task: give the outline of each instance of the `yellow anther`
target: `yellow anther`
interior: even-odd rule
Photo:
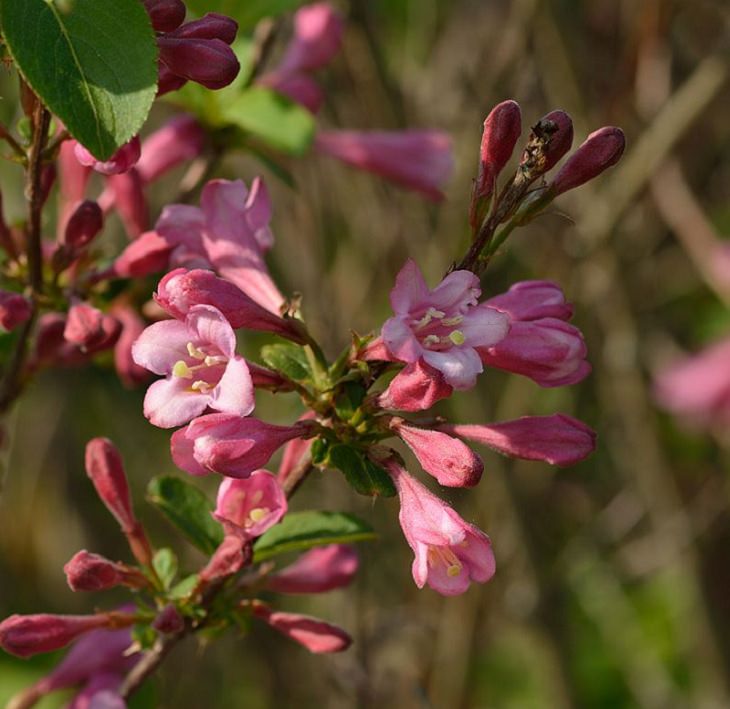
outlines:
[[[440,344],[440,339],[437,335],[431,334],[423,338],[423,344],[427,346],[429,345]]]
[[[194,346],[192,342],[187,342],[187,350],[190,356],[196,359],[204,360],[206,356],[204,352],[198,348]]]
[[[191,385],[191,389],[202,393],[206,393],[210,391],[213,387],[208,383],[202,380],[197,380]]]
[[[250,519],[254,522],[258,522],[262,520],[269,512],[269,508],[253,508],[249,514]]]
[[[451,341],[454,345],[460,345],[464,344],[466,338],[463,333],[459,330],[454,330],[448,336]]]
[[[447,567],[447,575],[450,577],[454,577],[460,574],[462,570],[462,566],[459,564],[453,564]]]
[[[429,307],[426,314],[433,318],[440,319],[444,317],[445,316],[445,312],[436,309],[432,307]]]
[[[207,366],[211,366],[224,363],[228,360],[224,357],[220,356],[207,355],[209,356],[205,356],[204,363]]]
[[[182,360],[178,360],[174,365],[172,371],[173,376],[182,378],[191,379],[193,375],[192,371],[188,365]]]
[[[457,315],[448,318],[444,318],[442,321],[443,325],[447,326],[451,326],[460,324],[464,319],[464,315]]]

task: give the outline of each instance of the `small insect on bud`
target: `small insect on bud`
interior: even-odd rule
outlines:
[[[530,182],[550,170],[568,151],[572,145],[573,135],[572,120],[568,114],[560,110],[555,110],[542,117],[533,127],[519,167]]]
[[[553,194],[558,195],[575,188],[595,178],[605,170],[617,163],[623,154],[625,146],[625,137],[623,132],[619,127],[606,126],[592,133],[568,159],[555,176],[550,189]]]

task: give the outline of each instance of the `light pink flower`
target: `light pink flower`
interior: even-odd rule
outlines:
[[[246,554],[245,545],[246,540],[242,534],[232,534],[228,533],[199,574],[200,583],[203,587],[237,573],[244,565],[250,556],[250,552]],[[223,520],[229,525],[229,520]]]
[[[254,409],[254,390],[246,361],[235,353],[236,339],[231,325],[220,311],[209,305],[196,305],[190,309],[184,321],[171,320],[155,323],[146,328],[134,345],[132,353],[135,362],[156,374],[164,375],[166,379],[153,383],[148,389],[144,403],[144,415],[155,425],[166,429],[184,424],[202,413],[209,407],[219,411],[245,416]]]
[[[134,136],[131,140],[117,150],[112,157],[105,161],[100,161],[89,152],[84,146],[77,142],[74,144],[74,154],[81,165],[92,168],[95,171],[108,176],[125,172],[135,165],[141,154],[141,146],[139,136]]]
[[[319,131],[315,138],[315,147],[319,152],[336,158],[356,168],[374,173],[397,183],[406,188],[419,192],[431,200],[438,201],[444,198],[442,189],[450,177],[453,169],[453,158],[450,137],[444,132],[422,130],[403,131],[374,131],[370,132],[348,131]]]
[[[448,505],[434,495],[412,477],[391,458],[381,463],[391,475],[398,491],[401,506],[399,518],[404,535],[415,556],[412,567],[413,579],[420,589],[426,584],[443,595],[457,595],[465,592],[472,581],[479,583],[487,582],[494,575],[495,563],[489,538],[478,528],[466,522]]]
[[[301,8],[294,14],[294,33],[277,70],[286,74],[298,72],[311,72],[321,68],[330,62],[341,46],[344,29],[343,17],[328,2],[317,2]]]
[[[294,562],[280,571],[269,576],[266,581],[266,589],[280,593],[297,594],[320,593],[347,586],[351,583],[357,571],[359,563],[357,553],[351,545],[334,544],[312,549],[304,553]]]
[[[385,391],[378,397],[377,402],[381,408],[412,412],[428,409],[440,400],[450,397],[454,388],[447,383],[443,374],[420,359],[414,363],[406,365],[393,379]]]
[[[452,487],[473,487],[480,481],[483,470],[483,464],[480,458],[460,440],[444,433],[440,430],[432,430],[411,425],[402,419],[394,418],[389,425],[413,452],[424,470],[435,478],[442,485]]]
[[[573,316],[573,306],[566,301],[562,290],[555,282],[532,280],[515,283],[504,293],[490,298],[485,301],[488,305],[506,313],[514,320],[527,321],[536,320],[542,318],[555,318],[567,321]]]
[[[350,646],[352,639],[345,631],[338,627],[317,618],[294,613],[278,612],[273,611],[263,603],[257,602],[254,606],[254,614],[275,629],[303,646],[311,652],[318,654],[344,651]]]
[[[64,331],[64,338],[69,342],[79,347],[85,351],[96,351],[113,346],[121,333],[122,326],[113,316],[107,315],[87,303],[75,302],[69,310]]]
[[[563,414],[556,414],[549,416],[527,416],[514,420],[484,425],[472,424],[438,424],[439,430],[485,445],[507,456],[530,460],[542,460],[554,465],[563,466],[572,465],[586,458],[595,450],[596,440],[596,433],[580,421]]]
[[[301,422],[291,426],[281,426],[270,424],[254,418],[221,413],[198,417],[186,427],[175,432],[171,440],[172,457],[177,466],[193,475],[204,475],[214,472],[237,478],[244,478],[267,463],[276,450],[288,441],[307,435],[310,429],[308,424]]]
[[[216,508],[212,515],[225,526],[228,533],[248,539],[258,537],[281,520],[287,510],[287,501],[283,490],[273,474],[265,470],[256,470],[246,479],[225,478],[219,487]]]
[[[475,385],[477,375],[484,370],[476,348],[486,348],[499,342],[506,336],[509,327],[507,317],[488,305],[476,303],[480,294],[479,279],[470,271],[461,270],[451,272],[433,291],[428,288],[415,262],[409,259],[398,275],[390,297],[395,316],[386,321],[382,329],[383,341],[394,359],[411,364],[422,361],[441,372],[447,384],[456,389],[467,389]]]
[[[277,476],[280,483],[283,483],[310,450],[314,439],[308,439],[296,438],[289,441],[285,444],[280,464],[277,472]],[[317,415],[312,411],[308,411],[300,417],[299,421],[305,421],[314,419]]]
[[[661,370],[655,378],[655,395],[660,404],[673,413],[686,418],[697,425],[725,429],[730,423],[730,338],[726,338],[713,344],[697,354],[681,360]]]
[[[144,183],[149,183],[157,179],[181,163],[196,157],[202,152],[205,142],[205,131],[193,116],[185,114],[180,114],[173,117],[159,129],[151,134],[141,144],[141,155],[136,166],[138,172]]]
[[[145,329],[145,324],[135,309],[123,301],[112,306],[111,313],[122,326],[121,333],[114,347],[114,363],[117,374],[124,385],[130,387],[147,381],[151,376],[149,371],[135,363],[132,356],[132,345]]]

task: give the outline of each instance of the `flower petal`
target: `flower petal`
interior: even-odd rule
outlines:
[[[191,333],[202,343],[214,345],[224,356],[230,358],[235,355],[236,340],[234,331],[225,316],[215,307],[208,305],[195,305],[190,310],[186,318],[186,325]]]
[[[187,344],[190,340],[190,334],[185,324],[176,320],[168,320],[152,324],[146,328],[132,346],[132,357],[135,363],[159,375],[165,375],[170,373],[175,363],[179,360],[188,358]]]
[[[442,372],[447,383],[455,389],[465,390],[475,386],[477,375],[483,371],[483,366],[480,357],[473,348],[466,347],[462,348],[453,347],[450,349],[442,352],[424,350],[423,358],[429,365]]]
[[[197,392],[188,390],[188,380],[177,378],[171,378],[154,382],[148,389],[144,401],[144,414],[152,424],[162,428],[171,428],[185,424],[203,412],[209,404],[210,396]]]
[[[249,370],[246,362],[241,356],[236,356],[230,359],[218,384],[213,391],[210,406],[218,411],[245,416],[252,412],[255,404],[254,388]]]

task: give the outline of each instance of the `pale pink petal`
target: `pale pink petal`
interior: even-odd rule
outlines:
[[[419,268],[415,261],[409,258],[401,269],[396,278],[394,286],[390,294],[390,302],[394,312],[398,315],[408,315],[409,311],[419,305],[429,297],[429,291],[427,285]]]
[[[225,357],[233,357],[235,353],[236,341],[235,334],[229,322],[217,308],[209,305],[195,305],[190,310],[186,318],[186,326],[200,342],[213,344]]]
[[[415,337],[411,328],[402,317],[397,316],[387,320],[384,324],[381,332],[383,340],[390,354],[397,359],[409,363],[414,363],[423,355],[424,349]]]
[[[182,425],[199,415],[207,408],[210,400],[209,396],[188,389],[189,381],[185,379],[175,377],[170,379],[165,379],[155,382],[148,388],[144,401],[144,414],[152,424],[162,428],[171,428]]]
[[[152,324],[146,328],[132,346],[132,356],[135,363],[159,375],[168,375],[177,361],[188,358],[187,344],[190,342],[191,336],[185,324],[177,320],[168,320]]]
[[[442,372],[447,383],[455,389],[460,390],[468,389],[474,386],[477,375],[483,371],[483,366],[480,357],[473,348],[453,348],[443,352],[423,350],[423,358],[426,363]]]
[[[186,429],[184,428],[173,433],[171,437],[171,453],[173,461],[177,467],[193,475],[197,475],[202,476],[211,474],[211,471],[200,464],[194,454],[194,447],[195,441],[186,436]]]
[[[210,406],[218,411],[245,416],[252,412],[255,404],[254,388],[246,361],[241,356],[236,356],[229,360],[224,373],[212,394]]]

